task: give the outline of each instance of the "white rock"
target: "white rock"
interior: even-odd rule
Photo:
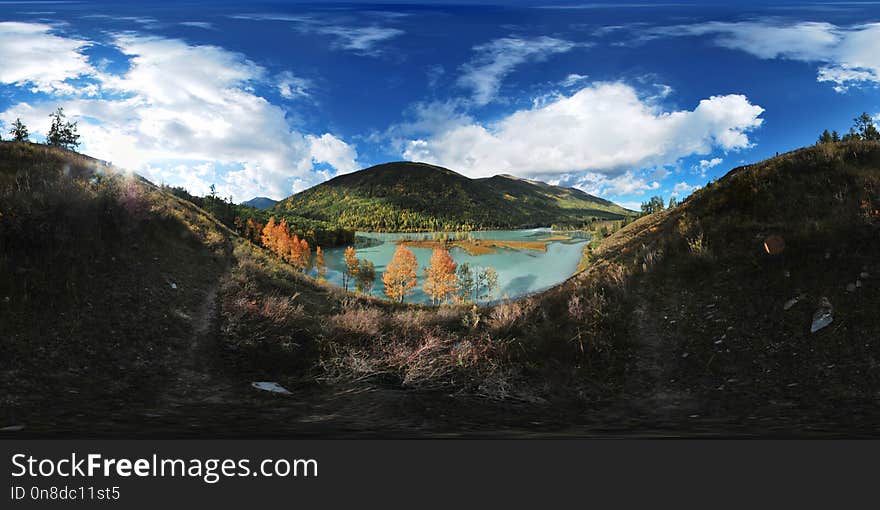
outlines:
[[[264,391],[275,393],[288,395],[291,394],[289,391],[275,382],[252,382],[251,386],[257,389]]]
[[[17,432],[22,430],[26,427],[23,425],[10,425],[12,426],[8,426],[1,428],[0,427],[0,432]]]
[[[833,309],[830,303],[826,297],[822,297],[820,301],[820,305],[814,314],[811,326],[811,333],[814,333],[830,325],[833,321]]]
[[[178,288],[176,283],[172,282],[170,285],[170,286],[172,289],[176,289]]]
[[[795,297],[790,299],[784,303],[783,307],[786,311],[790,309],[799,302],[800,298],[801,297]]]

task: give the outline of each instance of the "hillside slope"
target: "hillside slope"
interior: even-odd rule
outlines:
[[[478,310],[467,306],[421,307],[360,297],[308,278],[264,250],[239,238],[202,210],[139,179],[119,175],[85,156],[29,144],[0,143],[0,388],[0,425],[24,424],[38,436],[75,432],[93,434],[294,435],[298,434],[423,436],[432,434],[565,435],[738,435],[877,434],[880,354],[880,143],[852,142],[811,147],[734,170],[671,210],[642,217],[605,239],[589,254],[586,269],[553,290]],[[293,393],[283,397],[253,390],[249,381],[277,381]],[[833,322],[811,334],[813,316],[830,304]]]
[[[17,423],[33,413],[88,413],[92,410],[150,404],[173,379],[172,369],[214,310],[210,295],[224,271],[231,249],[228,229],[204,211],[161,190],[146,181],[79,154],[30,143],[0,142],[0,365],[0,422]]]
[[[335,178],[287,198],[275,206],[275,210],[291,211],[303,216],[334,222],[346,228],[379,231],[449,230],[547,226],[554,224],[581,224],[591,218],[620,218],[630,213],[615,204],[569,188],[561,188],[531,181],[499,176],[487,179],[471,179],[444,168],[422,163],[398,162],[380,165]]]
[[[852,142],[809,147],[736,169],[693,195],[677,208],[639,219],[607,239],[591,254],[591,267],[575,280],[586,281],[610,274],[626,289],[621,299],[631,311],[633,328],[627,335],[636,347],[634,389],[652,387],[647,402],[680,421],[668,427],[705,427],[709,429],[783,431],[794,433],[828,430],[873,433],[877,420],[876,400],[880,387],[880,210],[880,143]],[[833,322],[815,332],[810,327],[828,305]]]

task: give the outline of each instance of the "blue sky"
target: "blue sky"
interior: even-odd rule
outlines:
[[[812,143],[825,127],[846,132],[854,116],[863,111],[880,116],[880,2],[803,3],[728,7],[704,3],[604,4],[546,0],[505,6],[433,4],[171,2],[133,5],[103,2],[0,2],[0,126],[5,138],[10,124],[19,116],[42,141],[50,112],[60,105],[79,125],[83,151],[160,181],[205,194],[210,183],[239,202],[258,195],[280,198],[336,175],[387,161],[409,159],[439,164],[474,178],[506,173],[580,188],[634,208],[653,194],[682,197],[733,167]]]

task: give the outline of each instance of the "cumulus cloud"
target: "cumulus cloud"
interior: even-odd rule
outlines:
[[[825,22],[805,22],[789,24],[781,24],[768,21],[750,21],[746,22],[711,22],[700,24],[658,28],[646,32],[642,37],[649,38],[668,36],[712,36],[715,44],[726,48],[744,51],[763,59],[786,59],[820,64],[817,76],[818,81],[832,83],[837,92],[844,92],[851,86],[880,83],[880,53],[876,52],[880,45],[880,23],[861,24],[845,27]]]
[[[310,179],[315,163],[326,163],[342,171],[350,171],[357,163],[355,149],[329,133],[318,137],[291,130],[283,109],[252,92],[255,83],[268,80],[265,69],[241,55],[216,46],[192,45],[180,40],[130,35],[113,38],[112,45],[128,59],[128,70],[120,75],[89,69],[89,77],[101,92],[100,98],[80,96],[68,98],[63,102],[67,115],[78,121],[86,152],[157,180],[175,183],[183,182],[202,190],[210,177],[226,193],[232,193],[237,200],[259,195],[282,197],[290,193],[293,179]],[[0,115],[6,125],[18,116],[39,135],[56,103],[57,102],[18,103]],[[218,174],[204,172],[205,164],[223,171]],[[193,168],[184,175],[184,168]]]
[[[336,169],[338,173],[349,173],[359,169],[356,161],[357,157],[356,149],[328,132],[319,137],[312,135],[307,135],[306,138],[310,147],[310,152],[313,162],[318,163],[325,163],[330,165]]]
[[[622,174],[629,170],[672,165],[682,157],[708,154],[717,148],[728,152],[750,146],[748,133],[761,125],[763,108],[752,104],[742,95],[713,96],[700,102],[693,110],[665,111],[648,100],[641,98],[635,89],[626,83],[594,83],[570,95],[560,95],[556,99],[528,109],[518,111],[492,124],[472,122],[409,141],[403,152],[405,158],[446,166],[474,177],[505,173],[523,176],[545,176],[587,171],[612,176]]]
[[[686,182],[679,182],[674,185],[672,196],[688,195],[702,186],[696,185],[691,185]]]
[[[708,170],[715,167],[719,165],[723,162],[722,158],[717,157],[710,159],[703,159],[699,161],[698,165],[698,169],[701,176],[705,176]]]
[[[82,50],[91,45],[87,41],[63,37],[56,35],[51,25],[13,22],[0,22],[0,83],[29,87],[32,92],[61,93],[72,94],[77,88],[68,81],[94,72]]]
[[[500,89],[502,80],[518,66],[529,61],[542,61],[555,54],[568,52],[577,45],[573,42],[546,36],[534,38],[525,38],[507,37],[494,40],[474,47],[475,56],[470,62],[462,66],[463,73],[458,80],[459,85],[472,90],[474,103],[478,105],[488,104],[496,97]]]

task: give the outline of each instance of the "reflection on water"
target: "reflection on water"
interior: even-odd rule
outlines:
[[[459,247],[450,248],[450,253],[456,264],[467,263],[473,268],[494,267],[498,274],[498,290],[489,299],[494,300],[505,297],[513,298],[548,288],[562,282],[574,273],[581,258],[584,244],[589,238],[584,235],[574,236],[567,234],[564,239],[545,228],[540,229],[493,231],[480,231],[465,233],[357,233],[356,246],[358,258],[366,259],[374,262],[376,273],[376,283],[373,290],[374,295],[385,298],[381,278],[396,248],[397,239],[425,240],[470,238],[503,241],[541,241],[548,239],[546,252],[523,249],[496,248],[494,253],[472,256]],[[327,278],[331,283],[341,286],[345,247],[326,249]],[[432,250],[428,248],[410,247],[419,262],[419,287],[407,298],[408,302],[428,303],[431,299],[421,291],[424,269],[429,263]]]

